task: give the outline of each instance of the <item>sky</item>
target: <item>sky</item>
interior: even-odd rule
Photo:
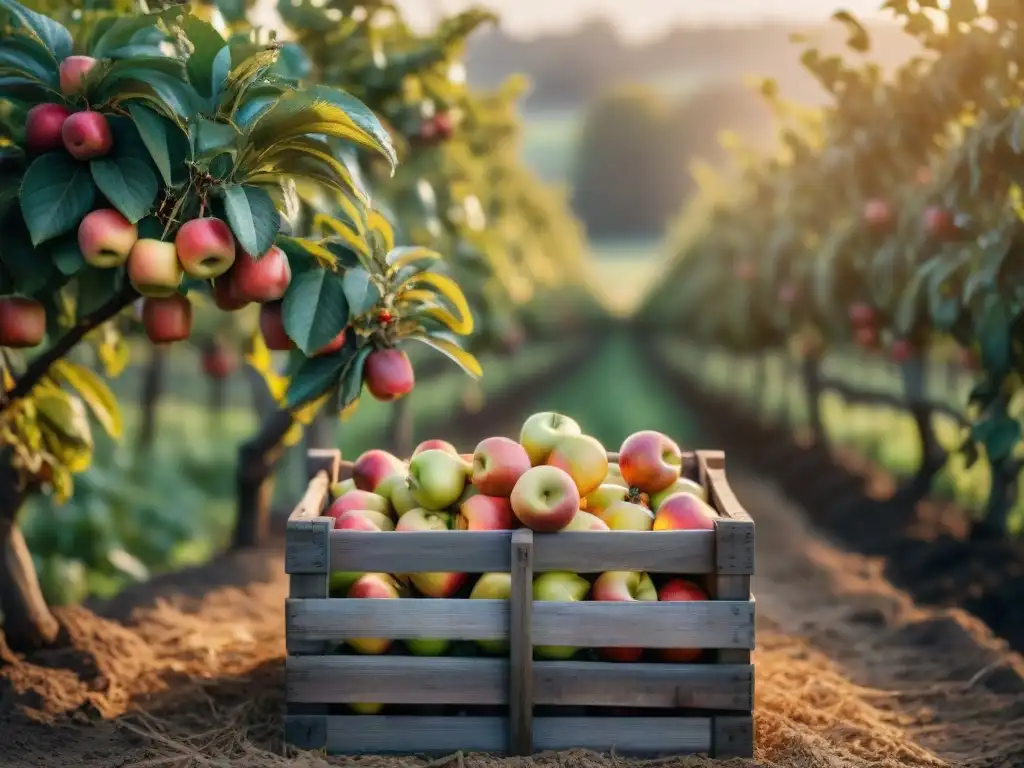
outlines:
[[[843,8],[862,18],[875,17],[882,0],[748,0],[477,0],[397,0],[411,24],[427,27],[440,15],[460,10],[472,5],[480,5],[490,8],[499,14],[503,28],[514,35],[527,35],[570,28],[589,18],[604,16],[617,25],[624,38],[641,39],[657,34],[666,27],[679,23],[741,23],[776,18],[815,22],[825,21],[834,10]],[[257,0],[257,17],[272,26],[278,0]]]

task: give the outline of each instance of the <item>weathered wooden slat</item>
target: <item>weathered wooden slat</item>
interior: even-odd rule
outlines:
[[[508,721],[499,717],[424,717],[384,716],[328,716],[314,724],[304,722],[307,718],[286,716],[286,733],[313,733],[330,754],[442,754],[458,751],[504,753],[507,741]],[[677,718],[572,718],[539,718],[534,721],[533,752],[582,748],[628,755],[663,755],[710,752],[712,743],[712,719],[707,717]]]
[[[326,470],[320,470],[310,479],[303,497],[289,516],[289,522],[307,521],[321,516],[329,493],[330,477]]]
[[[712,741],[712,719],[707,717],[552,717],[534,719],[534,752],[581,748],[601,752],[615,751],[619,755],[670,755],[694,753],[709,753]]]
[[[753,717],[749,714],[741,715],[716,715],[713,719],[713,724],[711,756],[717,759],[744,758],[752,758],[754,751],[754,734]]]
[[[578,602],[574,603],[536,602],[533,607],[534,618],[533,641],[537,645],[585,646],[594,647],[695,648],[754,648],[754,606],[749,602],[711,600],[698,602]]]
[[[367,571],[397,573],[436,572],[461,572],[476,573],[509,571],[512,531],[436,531],[388,533],[382,536],[376,532],[333,531],[331,538],[331,569],[338,571]]]
[[[534,568],[537,572],[559,570],[593,573],[615,570],[637,570],[662,573],[687,574],[707,574],[715,571],[715,536],[713,531],[684,531],[642,532],[638,531],[582,532],[537,533],[534,538]]]
[[[531,753],[533,733],[532,729],[534,694],[533,686],[534,682],[532,640],[533,578],[534,534],[530,529],[516,530],[512,535],[509,662],[509,754],[525,757]]]
[[[307,452],[306,462],[308,478],[313,478],[323,470],[328,474],[328,482],[332,484],[338,482],[342,458],[341,450],[335,449],[312,449]]]
[[[345,638],[378,637],[397,639],[424,638],[475,640],[508,640],[510,608],[508,600],[429,599],[327,599],[289,600],[286,604],[286,628],[289,635],[299,639],[340,641]]]
[[[426,658],[403,656],[290,656],[286,662],[287,702],[292,703],[348,703],[372,700],[387,703],[428,704],[503,705],[509,702],[509,661],[499,658]],[[753,667],[749,665],[700,664],[617,663],[581,661],[534,661],[533,666],[533,699],[536,705],[590,706],[625,706],[643,708],[681,708],[749,712],[752,708]]]

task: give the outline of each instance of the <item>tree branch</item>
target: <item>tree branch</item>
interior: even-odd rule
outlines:
[[[107,302],[78,320],[75,325],[49,348],[30,363],[25,372],[16,382],[14,387],[0,399],[0,411],[5,410],[14,402],[29,395],[38,382],[43,378],[53,363],[62,358],[81,341],[87,333],[113,317],[134,301],[139,295],[132,285],[126,282],[125,286]]]

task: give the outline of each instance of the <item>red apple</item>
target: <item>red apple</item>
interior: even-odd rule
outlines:
[[[640,504],[628,501],[617,501],[606,508],[599,516],[608,526],[611,530],[638,531],[651,531],[654,523],[654,515],[647,507]]]
[[[518,527],[518,523],[508,498],[477,494],[469,498],[461,504],[459,509],[460,513],[456,521],[457,527],[462,530],[510,530]]]
[[[392,520],[385,514],[376,510],[364,509],[346,511],[337,517],[334,528],[338,530],[351,530],[369,532],[388,532],[396,530]]]
[[[957,229],[954,213],[940,206],[929,206],[923,214],[925,230],[932,236],[940,240],[950,239],[957,234]]]
[[[348,592],[347,598],[378,599],[396,599],[400,597],[399,585],[391,575],[380,573],[368,573],[363,575],[353,583]],[[357,651],[364,654],[377,655],[385,653],[392,644],[392,639],[360,638],[346,640],[347,644]]]
[[[59,86],[62,94],[70,96],[76,94],[81,91],[84,78],[90,70],[98,64],[98,60],[90,56],[74,55],[65,58],[59,65]]]
[[[17,348],[26,348],[35,347],[43,341],[46,333],[46,313],[42,303],[28,298],[8,296],[0,299],[0,347]]]
[[[238,355],[233,350],[218,344],[204,350],[202,357],[202,367],[204,372],[209,378],[219,380],[224,379],[237,370],[239,365]]]
[[[90,212],[80,222],[77,232],[78,243],[85,262],[93,267],[106,268],[118,267],[126,263],[132,250],[138,239],[138,228],[115,209],[99,209]]]
[[[658,597],[656,589],[648,574],[628,571],[614,571],[601,574],[594,582],[591,592],[591,599],[597,601],[622,602],[657,601]],[[598,654],[603,660],[621,662],[639,662],[643,655],[643,648],[604,647],[598,649]]]
[[[873,324],[876,318],[876,312],[872,306],[863,302],[856,302],[851,304],[848,310],[848,316],[851,323],[856,327],[862,327]]]
[[[404,474],[407,470],[403,462],[388,452],[378,449],[372,449],[360,455],[353,464],[352,476],[358,490],[371,491],[379,485],[388,476],[400,473]]]
[[[433,134],[436,140],[441,141],[447,141],[453,136],[454,130],[454,122],[451,115],[446,112],[442,112],[435,115],[432,121]]]
[[[682,464],[681,450],[675,442],[663,434],[655,431],[647,430],[635,433],[626,438],[619,450],[619,467],[623,478],[630,486],[649,494],[658,492],[669,486],[679,478]]]
[[[235,260],[235,240],[229,225],[214,216],[187,221],[180,227],[175,238],[175,245],[180,263],[184,272],[193,278],[204,279],[214,278],[226,273],[232,266]]]
[[[279,300],[283,297],[291,281],[291,268],[286,255],[278,246],[272,246],[269,250],[257,259],[248,254],[243,253],[236,261],[231,273],[234,295],[239,299],[262,303]]]
[[[516,516],[524,525],[538,532],[554,532],[564,529],[572,520],[579,510],[580,496],[574,481],[566,472],[556,467],[543,465],[530,469],[519,478],[511,494],[511,505]]]
[[[557,442],[547,460],[548,465],[560,468],[570,475],[575,483],[579,492],[582,497],[598,489],[608,474],[609,464],[604,446],[594,438],[586,435],[567,435]]]
[[[393,401],[411,392],[415,384],[414,372],[410,361],[405,352],[397,349],[377,349],[370,354],[366,361],[363,376],[366,387],[374,398],[380,401]]]
[[[464,585],[468,578],[467,573],[441,572],[439,573],[415,573],[409,575],[409,579],[419,592],[427,597],[436,598],[447,598],[452,596]],[[400,518],[395,530],[399,532],[414,531],[441,531],[450,530],[452,523],[451,515],[445,512],[430,511],[422,509],[413,509]]]
[[[152,343],[159,344],[176,342],[187,339],[191,333],[192,315],[192,305],[186,297],[178,294],[169,297],[153,298],[146,298],[143,305],[142,320],[147,336]]]
[[[854,336],[854,340],[857,346],[867,349],[876,349],[879,343],[879,334],[876,328],[867,326],[856,329]]]
[[[688,493],[696,496],[706,502],[708,498],[707,490],[698,482],[687,478],[682,477],[667,488],[657,493],[650,495],[649,500],[651,508],[656,511],[664,500],[679,493]]]
[[[260,308],[259,327],[265,344],[270,351],[289,351],[295,347],[295,343],[286,333],[283,321],[283,309],[282,302],[277,301],[262,304]]]
[[[446,441],[438,439],[431,439],[422,442],[414,449],[411,455],[414,456],[427,450],[440,450],[448,452],[455,456],[460,455],[456,447],[450,443]],[[473,458],[471,455],[467,458],[471,463]]]
[[[342,329],[335,337],[334,339],[319,349],[313,352],[312,356],[319,356],[331,354],[337,352],[343,347],[346,340],[346,329]]]
[[[893,219],[893,212],[891,207],[887,201],[875,198],[866,202],[863,208],[862,217],[865,223],[872,229],[876,231],[882,231],[886,230],[891,226]]]
[[[656,514],[652,529],[656,531],[677,530],[715,530],[715,520],[718,516],[714,509],[705,502],[691,493],[683,492],[669,497],[661,503]]]
[[[375,493],[361,490],[352,490],[339,497],[328,509],[324,515],[338,519],[348,512],[355,510],[372,510],[383,513],[389,512],[389,503],[387,499]]]
[[[49,103],[36,105],[27,112],[25,124],[25,142],[27,151],[32,154],[39,154],[63,148],[62,127],[66,119],[72,114],[71,110],[62,105]]]
[[[531,461],[524,448],[518,443],[508,438],[499,436],[485,439],[478,444],[473,455],[473,467],[471,483],[483,494],[491,496],[509,496],[521,476],[531,468]]]
[[[911,359],[915,353],[915,347],[909,340],[903,339],[896,339],[891,343],[890,353],[893,360],[898,363],[904,363]]]
[[[602,519],[591,513],[580,509],[575,515],[570,523],[562,530],[567,531],[610,531],[609,527]]]
[[[239,298],[235,295],[233,283],[231,279],[231,274],[230,272],[213,281],[212,291],[212,295],[215,305],[223,311],[233,312],[248,306],[251,302]],[[262,316],[261,318],[261,331],[262,329]]]
[[[62,141],[68,153],[77,160],[84,161],[104,156],[110,151],[113,145],[113,136],[108,122],[105,116],[98,112],[88,110],[75,113],[66,118],[61,129]]]
[[[707,593],[696,584],[685,579],[675,578],[665,583],[657,595],[660,602],[679,601],[699,601],[708,599]],[[659,654],[664,660],[677,663],[691,662],[699,658],[702,653],[701,649],[660,649]]]
[[[154,239],[144,238],[137,241],[131,250],[127,263],[127,272],[129,280],[139,293],[146,297],[169,297],[175,294],[182,280],[183,275],[174,244]]]

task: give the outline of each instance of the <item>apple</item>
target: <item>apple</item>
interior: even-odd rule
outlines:
[[[856,327],[862,327],[870,325],[874,323],[876,318],[876,313],[874,308],[869,304],[862,302],[855,302],[848,307],[848,316],[851,323]]]
[[[651,508],[656,511],[660,505],[665,499],[678,493],[689,493],[694,495],[704,501],[707,501],[707,491],[700,483],[685,477],[681,477],[672,484],[663,490],[650,495],[650,500]]]
[[[517,482],[510,497],[511,505],[516,516],[524,525],[538,532],[555,532],[567,527],[580,508],[580,495],[575,483],[565,471],[555,467],[543,465],[529,469]]]
[[[455,456],[460,456],[456,447],[447,441],[438,439],[431,439],[422,442],[416,446],[411,455],[414,456],[427,450],[440,450],[445,451]]]
[[[65,58],[59,65],[59,85],[61,93],[68,96],[75,95],[81,91],[85,76],[98,64],[98,60],[90,56],[80,55],[73,55]]]
[[[951,239],[958,232],[954,214],[950,211],[940,206],[929,206],[924,213],[924,224],[927,231],[931,236],[941,240]]]
[[[151,297],[144,300],[142,312],[142,321],[147,336],[152,343],[157,344],[171,343],[186,340],[191,333],[192,319],[192,305],[186,297],[179,294],[175,294],[167,297],[157,298]]]
[[[213,281],[212,282],[212,297],[216,306],[223,311],[232,312],[237,311],[249,305],[251,302],[238,298],[235,294],[230,272]]]
[[[459,499],[465,489],[472,467],[460,458],[441,450],[433,449],[423,452],[411,458],[408,469],[409,485],[413,497],[421,507],[433,510],[443,510]]]
[[[183,275],[174,244],[150,238],[138,239],[131,250],[127,262],[127,272],[130,282],[142,296],[159,298],[173,296],[181,283]]]
[[[391,575],[382,573],[367,573],[358,578],[352,585],[347,594],[347,598],[376,599],[397,599],[401,596],[398,583]],[[350,646],[359,653],[371,655],[379,655],[385,653],[393,643],[392,639],[357,638],[345,640]]]
[[[200,279],[210,279],[225,274],[235,262],[235,239],[229,226],[219,218],[211,217],[203,217],[185,222],[178,231],[175,240],[178,258],[184,272],[189,276]]]
[[[780,303],[787,306],[791,306],[796,303],[799,294],[797,287],[793,284],[788,282],[782,284],[777,291],[777,297]]]
[[[67,152],[75,159],[85,161],[101,157],[107,154],[113,146],[113,136],[106,117],[98,112],[87,110],[74,113],[67,117],[61,127],[62,141]]]
[[[652,530],[655,518],[653,513],[648,509],[640,504],[627,501],[618,501],[607,507],[599,517],[613,530],[648,531]]]
[[[363,376],[366,387],[372,396],[379,401],[389,402],[400,398],[412,391],[415,383],[415,378],[412,364],[404,351],[396,349],[376,349],[366,359]]]
[[[606,531],[610,530],[609,526],[600,518],[589,512],[583,510],[579,510],[567,526],[562,530],[569,531]]]
[[[887,201],[875,198],[867,201],[863,207],[862,216],[865,223],[873,230],[881,232],[888,229],[892,223],[893,219],[893,212],[891,207]]]
[[[325,514],[330,517],[339,518],[347,512],[354,510],[373,510],[385,514],[389,513],[389,503],[387,498],[378,494],[360,490],[352,490],[340,497],[330,506]]]
[[[452,526],[452,516],[449,512],[428,510],[421,508],[414,508],[401,516],[394,529],[399,532],[408,531],[443,531],[450,530]]]
[[[450,645],[450,641],[446,639],[406,639],[404,644],[408,651],[415,656],[427,656],[432,657],[441,656],[446,653]]]
[[[707,593],[696,584],[688,580],[680,578],[675,578],[666,582],[659,591],[658,598],[659,602],[682,601],[699,601],[708,599]],[[678,663],[692,662],[701,656],[702,649],[659,649],[659,656],[666,661]]]
[[[574,573],[553,571],[540,574],[533,581],[533,600],[543,602],[575,602],[584,600],[590,588],[589,581]],[[534,655],[539,658],[565,660],[570,658],[577,652],[578,648],[561,646],[534,646]]]
[[[890,353],[893,360],[898,363],[904,363],[911,359],[914,355],[916,350],[913,344],[909,341],[905,339],[897,339],[892,342],[890,349]]]
[[[587,511],[599,517],[603,516],[605,510],[614,503],[629,500],[630,494],[629,490],[623,486],[607,484],[603,484],[585,497],[586,507]]]
[[[330,490],[332,497],[336,499],[351,491],[356,490],[355,482],[350,478],[331,485]]]
[[[343,328],[334,338],[333,340],[313,352],[311,356],[313,357],[332,354],[338,351],[345,345],[347,328]]]
[[[621,475],[621,471],[618,463],[610,463],[608,473],[603,482],[605,484],[617,485],[628,488],[628,485]]]
[[[603,572],[594,582],[591,593],[591,600],[616,602],[657,601],[658,597],[656,589],[649,575],[645,573],[626,571]],[[598,648],[598,654],[603,660],[621,662],[636,662],[642,660],[643,648],[615,647]]]
[[[855,329],[854,340],[857,346],[867,349],[874,349],[878,347],[880,340],[878,330],[873,327],[863,327]]]
[[[32,154],[39,154],[63,148],[62,127],[64,122],[73,112],[63,105],[48,103],[33,106],[27,113],[25,123],[25,142],[27,151]]]
[[[442,112],[435,115],[431,120],[433,136],[439,141],[445,141],[450,140],[454,132],[454,121],[451,115],[446,112]]]
[[[395,526],[387,514],[374,510],[358,509],[345,512],[335,517],[335,529],[374,532],[394,531]]]
[[[569,435],[558,441],[546,461],[548,465],[560,468],[569,474],[575,483],[581,496],[585,496],[599,487],[607,475],[609,462],[605,448],[595,438],[584,435]]]
[[[457,519],[457,527],[462,530],[510,530],[518,527],[518,522],[513,511],[509,499],[501,496],[492,496],[479,494],[472,496],[461,504],[459,508],[460,513]]]
[[[381,703],[368,703],[358,702],[356,703],[349,703],[347,706],[355,713],[359,715],[376,715],[383,711],[385,705]]]
[[[233,286],[233,292],[237,298],[253,302],[265,303],[282,299],[291,281],[291,268],[286,255],[279,247],[273,246],[258,259],[244,252],[235,262],[230,273]]]
[[[239,362],[238,357],[234,350],[218,344],[203,350],[202,358],[202,367],[205,374],[210,378],[219,380],[225,378],[238,369]]]
[[[26,348],[35,347],[43,341],[46,333],[46,315],[44,306],[41,302],[28,298],[8,296],[0,299],[0,346],[11,348]]]
[[[683,492],[669,497],[662,502],[656,513],[652,530],[658,531],[673,530],[715,530],[715,520],[718,516],[714,509],[701,499],[691,493]]]
[[[295,348],[295,343],[287,334],[284,327],[282,301],[263,303],[260,308],[259,327],[265,346],[272,351],[289,351]]]
[[[579,424],[569,417],[553,412],[542,412],[531,415],[524,423],[521,430],[519,442],[525,449],[533,466],[543,465],[556,444],[562,437],[582,434],[582,430]]]
[[[404,474],[406,470],[403,462],[392,454],[379,449],[371,449],[360,455],[353,464],[352,477],[358,490],[371,491],[375,488],[387,477],[394,474]]]
[[[406,478],[405,483],[395,489],[390,498],[393,509],[398,517],[403,516],[412,510],[418,508],[418,504],[416,501],[408,484],[408,479]]]
[[[649,494],[664,490],[680,477],[682,462],[681,450],[675,442],[663,434],[652,430],[644,430],[628,436],[620,448],[618,464],[623,478],[629,485]]]
[[[470,593],[469,599],[510,600],[511,590],[511,573],[486,573],[481,576]],[[487,653],[497,655],[504,655],[508,653],[508,642],[500,640],[479,640],[476,644]]]
[[[346,597],[352,585],[365,574],[359,572],[337,571],[332,571],[329,578],[329,594],[333,597]]]
[[[409,579],[418,591],[426,597],[439,599],[452,597],[468,580],[468,575],[464,573],[440,572],[438,573],[414,573],[409,575]]]
[[[401,487],[407,485],[408,479],[404,471],[389,475],[379,482],[372,493],[385,499],[390,504],[392,495]]]
[[[525,449],[518,443],[506,437],[489,437],[478,443],[473,455],[472,484],[483,494],[490,496],[509,496],[521,476],[531,468],[531,461]]]

